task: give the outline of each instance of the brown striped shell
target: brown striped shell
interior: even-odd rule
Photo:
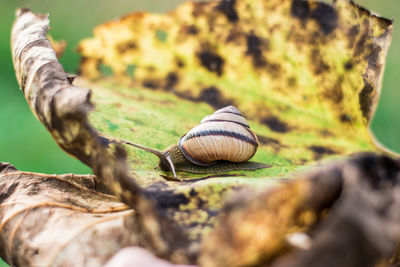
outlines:
[[[204,117],[200,124],[190,130],[187,134],[180,138],[179,143],[179,147],[186,158],[193,163],[202,166],[209,166],[221,160],[233,162],[245,162],[251,158],[255,153],[258,147],[258,141],[256,135],[251,131],[247,121],[236,107],[232,106],[228,106],[218,110],[211,115]]]

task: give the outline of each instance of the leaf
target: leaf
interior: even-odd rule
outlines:
[[[316,167],[325,159],[334,159],[364,151],[383,151],[395,155],[377,143],[369,132],[369,124],[379,96],[386,53],[391,39],[392,22],[373,14],[350,1],[337,1],[334,5],[304,1],[243,1],[189,2],[164,15],[144,13],[135,13],[96,27],[93,38],[83,40],[77,50],[82,54],[81,75],[76,81],[75,85],[92,88],[96,108],[90,115],[90,121],[102,135],[115,140],[124,139],[160,150],[178,142],[179,138],[217,108],[230,104],[236,105],[250,120],[251,127],[259,138],[261,144],[254,161],[272,164],[271,168],[249,172],[229,172],[226,176],[197,182],[198,175],[182,173],[180,177],[187,180],[187,184],[168,182],[161,176],[164,172],[153,170],[158,160],[149,153],[127,146],[129,167],[139,176],[134,179],[141,187],[149,188],[156,200],[159,192],[173,190],[182,199],[180,209],[167,208],[174,220],[184,227],[193,239],[198,239],[198,230],[190,227],[198,222],[198,217],[207,217],[206,223],[213,222],[211,213],[219,210],[226,195],[220,193],[235,191],[236,185],[271,186],[271,178],[291,177],[304,169]],[[207,203],[208,216],[198,214],[203,202]],[[200,201],[194,200],[190,193],[193,188]],[[187,210],[196,214],[187,219]],[[101,73],[105,67],[112,76]]]
[[[127,139],[157,149],[163,149],[174,143],[205,116],[226,105],[235,104],[251,121],[251,126],[260,139],[261,147],[253,160],[262,162],[276,164],[271,168],[251,173],[243,172],[239,174],[253,177],[272,176],[285,176],[304,166],[329,157],[346,155],[361,151],[377,151],[376,140],[371,140],[368,124],[374,112],[379,95],[386,52],[391,39],[392,22],[374,15],[349,1],[337,1],[333,6],[323,3],[300,1],[242,1],[187,2],[166,15],[135,13],[97,27],[94,31],[94,37],[82,41],[78,49],[83,57],[80,70],[83,77],[97,81],[96,86],[81,79],[76,84],[93,88],[96,108],[89,118],[99,131],[107,136]],[[136,170],[149,169],[156,165],[148,153],[129,148],[130,166]],[[112,72],[114,79],[101,79],[104,66]]]
[[[337,163],[304,176],[276,189],[256,193],[245,191],[230,200],[222,212],[219,224],[204,240],[200,261],[202,266],[242,266],[250,264],[254,266],[313,266],[376,266],[376,262],[386,262],[395,253],[400,235],[398,210],[400,205],[398,199],[400,166],[399,162],[388,157],[365,154],[349,160]],[[90,175],[45,175],[19,171],[9,164],[0,164],[0,228],[0,255],[12,265],[37,266],[102,265],[111,255],[123,246],[141,244],[141,238],[145,238],[135,226],[138,222],[129,214],[136,213],[107,193],[107,188]],[[291,236],[304,236],[299,242],[289,241]],[[391,263],[399,261],[394,258]]]
[[[400,228],[399,203],[400,161],[388,157],[371,154],[362,154],[347,160],[328,165],[276,189],[262,192],[257,194],[246,192],[230,201],[221,213],[217,226],[203,241],[202,254],[200,261],[202,266],[270,266],[274,267],[293,266],[301,267],[332,266],[371,266],[398,264]]]
[[[133,232],[141,236],[139,244],[159,256],[179,263],[196,262],[200,253],[204,262],[220,262],[218,258],[210,259],[208,249],[199,246],[202,236],[213,229],[218,214],[228,194],[246,187],[261,189],[279,184],[282,180],[269,178],[294,174],[306,165],[331,156],[338,156],[366,150],[379,151],[369,139],[367,126],[379,95],[384,59],[391,35],[391,22],[373,15],[349,2],[337,2],[336,6],[300,1],[285,1],[272,11],[275,2],[222,1],[218,3],[189,3],[166,15],[136,14],[100,27],[96,32],[100,37],[81,45],[80,50],[83,55],[82,74],[85,78],[77,78],[73,86],[58,61],[46,37],[48,22],[47,16],[37,15],[26,9],[19,10],[12,34],[13,58],[18,81],[32,110],[63,149],[91,167],[97,179],[106,185],[122,201],[135,210]],[[219,178],[201,177],[184,174],[189,178],[181,183],[165,180],[160,171],[148,170],[153,165],[151,155],[128,148],[128,155],[120,145],[109,140],[122,138],[160,149],[177,142],[177,138],[212,110],[207,101],[214,107],[232,102],[249,116],[252,126],[263,144],[254,160],[276,164],[273,168],[252,172],[235,172],[239,177],[232,178],[229,173]],[[359,35],[355,34],[359,52],[343,48],[343,44],[349,43],[345,34],[349,24],[359,28]],[[194,37],[182,32],[175,26],[184,24],[187,20],[206,33]],[[263,13],[276,15],[277,31],[269,38],[269,25],[254,28],[265,23]],[[328,66],[323,75],[317,75],[322,68],[313,69],[310,58],[315,50],[321,54],[311,57],[319,59]],[[323,94],[340,89],[344,92],[342,101],[333,101]],[[168,75],[171,71],[176,71],[179,82],[175,82],[172,92],[162,90],[174,76]],[[244,261],[257,259],[266,251],[262,248],[243,256]],[[138,47],[131,43],[132,34],[141,34],[140,40],[148,44],[135,51]],[[179,71],[170,58],[177,53],[181,53],[183,65]],[[100,77],[97,68],[113,71],[114,77]],[[284,251],[272,246],[266,255],[276,256]],[[142,88],[153,84],[158,78],[164,84],[157,84],[153,91]],[[348,112],[351,120],[340,120],[339,111]],[[329,87],[329,83],[338,79],[342,75],[341,86]],[[224,43],[224,34],[234,34],[232,43]],[[282,86],[288,84],[292,74],[296,81],[290,90]],[[352,67],[344,71],[344,58],[351,59]],[[282,73],[275,75],[270,65],[278,64]],[[121,42],[124,52],[119,51],[112,40]],[[96,108],[88,115],[93,108],[90,98],[92,94]],[[257,68],[257,59],[264,60],[261,67]],[[283,227],[281,236],[291,232]],[[288,225],[297,225],[290,216]],[[134,81],[124,71],[134,74]],[[225,245],[218,250],[225,255]],[[267,38],[272,46],[264,47]],[[298,41],[303,38],[304,43],[298,46]],[[240,218],[233,226],[240,226]],[[91,87],[92,92],[80,87]],[[99,78],[94,82],[86,78]],[[300,192],[300,201],[305,196]],[[196,45],[206,43],[205,47]]]
[[[76,265],[83,266],[89,262],[93,265],[102,265],[117,251],[125,246],[138,244],[138,235],[130,226],[136,222],[132,215],[134,211],[110,194],[105,186],[101,184],[91,175],[48,175],[17,171],[12,165],[4,164],[0,176],[0,231],[3,242],[1,246],[2,256],[10,265],[17,266],[71,266]]]
[[[14,65],[18,82],[33,112],[46,127],[60,146],[66,151],[91,167],[97,179],[107,186],[122,200],[135,210],[136,222],[134,226],[137,230],[131,230],[143,236],[140,246],[147,248],[157,255],[173,261],[188,262],[188,256],[186,252],[187,240],[170,220],[158,212],[149,198],[136,184],[129,174],[125,164],[125,152],[117,145],[114,151],[107,149],[101,138],[88,122],[87,114],[92,108],[90,101],[90,91],[71,85],[69,77],[58,62],[55,53],[46,37],[49,22],[47,16],[34,14],[28,9],[19,9],[11,34],[11,41]]]

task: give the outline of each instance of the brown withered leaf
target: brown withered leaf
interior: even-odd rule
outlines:
[[[14,65],[18,82],[34,114],[45,126],[60,146],[67,152],[91,167],[95,175],[94,179],[101,181],[123,201],[136,211],[133,215],[136,219],[135,227],[132,231],[144,237],[140,245],[147,248],[157,255],[173,261],[186,262],[187,241],[176,226],[165,216],[159,213],[148,196],[138,187],[129,173],[125,161],[125,152],[119,146],[115,146],[113,150],[107,149],[107,143],[97,133],[88,122],[87,117],[92,107],[90,100],[90,91],[72,85],[69,78],[58,61],[49,41],[46,36],[49,25],[48,16],[34,14],[28,9],[19,9],[17,13],[17,18],[12,30],[11,42]]]
[[[138,236],[131,225],[136,223],[133,216],[134,210],[122,203],[102,184],[92,175],[75,175],[71,174],[59,175],[49,175],[18,171],[11,164],[0,164],[0,219],[1,257],[13,266],[98,266],[104,264],[115,252],[126,246],[139,244]]]
[[[227,204],[221,213],[217,226],[203,241],[200,261],[203,266],[271,266],[276,267],[293,266],[306,267],[329,266],[375,266],[383,262],[389,263],[391,257],[395,255],[400,238],[400,161],[389,157],[366,153],[301,176],[281,187],[256,194],[245,193],[238,195]],[[398,262],[398,257],[392,259],[392,263]]]

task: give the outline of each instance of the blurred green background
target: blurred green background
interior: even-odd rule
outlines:
[[[15,10],[19,7],[30,7],[34,12],[49,13],[52,28],[51,33],[56,40],[63,39],[68,43],[67,49],[61,61],[66,71],[74,73],[79,62],[79,56],[75,53],[75,48],[79,40],[92,35],[92,29],[102,22],[116,18],[129,12],[144,10],[155,12],[163,12],[172,8],[185,0],[148,0],[144,1],[134,0],[71,0],[67,1],[47,0],[0,0],[0,162],[10,162],[21,170],[49,173],[91,173],[90,169],[61,150],[42,125],[38,122],[29,109],[16,81],[12,64],[9,41],[10,31],[14,18]],[[395,19],[393,39],[387,60],[383,84],[383,89],[377,112],[372,125],[373,132],[382,143],[393,150],[400,152],[400,125],[396,116],[400,113],[400,82],[396,81],[400,76],[400,26],[396,19],[400,19],[400,0],[358,0],[357,2],[385,17]],[[0,267],[8,265],[0,261]]]

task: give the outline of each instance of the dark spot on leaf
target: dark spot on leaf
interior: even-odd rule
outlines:
[[[236,0],[223,0],[216,6],[217,10],[223,13],[227,18],[230,22],[234,23],[238,21],[239,19],[239,17],[235,7]]]
[[[315,145],[311,145],[313,146],[309,146],[309,149],[314,153],[315,157],[315,159],[320,159],[325,155],[331,155],[336,153],[335,151],[329,148],[321,146]]]
[[[362,26],[363,30],[360,37],[358,39],[355,43],[354,48],[354,56],[356,57],[361,55],[368,48],[372,50],[372,33],[370,28],[369,21],[366,19],[364,19],[362,23]]]
[[[121,43],[117,45],[116,46],[117,51],[121,54],[122,54],[130,50],[138,49],[137,48],[137,47],[136,43],[132,41],[128,41],[128,42]]]
[[[202,209],[206,203],[203,199],[199,198],[198,197],[197,207],[200,209]]]
[[[160,85],[161,85],[160,81],[158,80],[151,79],[147,79],[142,82],[142,86],[150,89],[157,89],[161,87]]]
[[[177,73],[175,72],[170,72],[165,79],[165,84],[164,89],[168,91],[173,89],[179,81],[179,77]]]
[[[201,65],[207,69],[212,72],[214,72],[219,76],[221,76],[223,72],[224,60],[222,57],[215,53],[207,50],[205,50],[198,53],[198,57],[201,61]]]
[[[294,0],[292,1],[291,10],[291,14],[296,17],[302,19],[304,19],[308,17],[310,11],[310,7],[308,1],[306,0]]]
[[[320,28],[325,34],[329,34],[337,27],[338,15],[336,10],[332,6],[325,3],[320,2],[316,8],[312,11],[311,16],[314,20],[315,19],[318,24]]]
[[[331,88],[327,88],[325,92],[324,91],[324,96],[331,102],[335,104],[335,106],[336,106],[342,102],[344,97],[342,87],[343,78],[344,79],[342,75],[340,75],[337,80],[333,85]]]
[[[354,52],[354,56],[359,56],[364,52],[367,47],[367,39],[369,38],[369,34],[367,32],[363,34],[357,42],[355,46]]]
[[[272,63],[267,61],[269,60],[266,60],[266,65],[265,67],[270,74],[276,78],[278,77],[281,72],[282,68],[281,70],[281,65],[278,63]]]
[[[190,25],[185,27],[185,32],[190,35],[197,35],[199,32],[199,30],[197,26],[195,25]]]
[[[190,200],[183,194],[177,194],[170,190],[167,190],[163,191],[154,191],[148,192],[149,196],[151,199],[155,199],[157,204],[159,208],[164,209],[172,208],[175,209],[179,209],[179,206],[188,204]]]
[[[199,101],[203,101],[209,104],[213,107],[217,109],[233,104],[233,101],[224,98],[217,87],[213,86],[203,89],[198,98]]]
[[[373,102],[372,99],[374,88],[372,84],[365,78],[364,79],[364,86],[360,93],[359,94],[359,98],[360,108],[364,117],[368,120],[369,120],[371,113],[371,106]]]
[[[349,70],[348,71],[353,69],[354,65],[353,65],[352,61],[348,60],[350,61],[347,61],[344,65],[345,70]]]
[[[253,33],[247,35],[246,43],[247,45],[247,49],[246,53],[250,55],[260,56],[262,52],[260,47],[261,43],[260,38]]]
[[[278,117],[273,116],[269,116],[262,119],[261,122],[262,123],[266,125],[273,131],[281,133],[285,133],[289,131],[290,129],[290,127],[285,122],[281,121]]]
[[[7,188],[7,185],[5,184],[0,185],[0,203],[3,203],[4,201],[5,200],[12,195],[18,186],[20,184],[17,182],[15,182]],[[5,190],[6,188],[6,192]]]
[[[257,137],[260,144],[264,146],[268,147],[274,151],[274,153],[279,153],[279,151],[283,148],[287,148],[287,146],[283,144],[278,140],[274,138],[272,138],[257,134]]]
[[[263,40],[257,36],[253,33],[251,33],[246,36],[246,40],[247,48],[246,54],[251,56],[255,67],[262,67],[266,66],[267,63],[265,59],[262,54],[262,47],[264,46],[265,49],[269,48],[268,47],[268,40]]]
[[[348,123],[352,122],[352,117],[348,114],[341,114],[340,117],[340,121],[344,123]]]
[[[167,39],[168,36],[167,32],[166,32],[162,30],[157,30],[156,33],[156,38],[161,42],[165,43]]]
[[[242,32],[244,31],[238,30],[237,28],[233,28],[235,29],[230,30],[228,35],[225,40],[226,43],[233,43],[240,46],[242,45],[241,40],[242,36],[246,34]]]
[[[354,26],[350,28],[347,34],[348,46],[350,48],[354,47],[355,41],[360,31],[360,25],[354,25]]]
[[[191,222],[189,225],[189,227],[195,227],[201,224],[198,222]]]
[[[175,92],[176,95],[182,98],[197,102],[201,101],[207,103],[216,109],[218,109],[229,105],[233,105],[234,104],[233,100],[224,98],[217,87],[213,86],[206,88],[203,89],[198,97],[194,97],[192,96],[190,91],[179,92]]]
[[[270,145],[271,143],[274,144],[280,144],[280,141],[276,139],[257,134],[258,141],[263,145]]]
[[[179,68],[183,68],[185,65],[184,61],[181,59],[177,58],[176,60],[176,64]]]
[[[193,188],[192,188],[189,194],[191,197],[194,197],[198,195],[198,192]]]
[[[321,54],[320,53],[319,49],[316,48],[312,50],[311,55],[310,61],[313,62],[312,67],[313,65],[314,73],[317,75],[319,75],[329,70],[330,69],[329,65],[325,62]]]

